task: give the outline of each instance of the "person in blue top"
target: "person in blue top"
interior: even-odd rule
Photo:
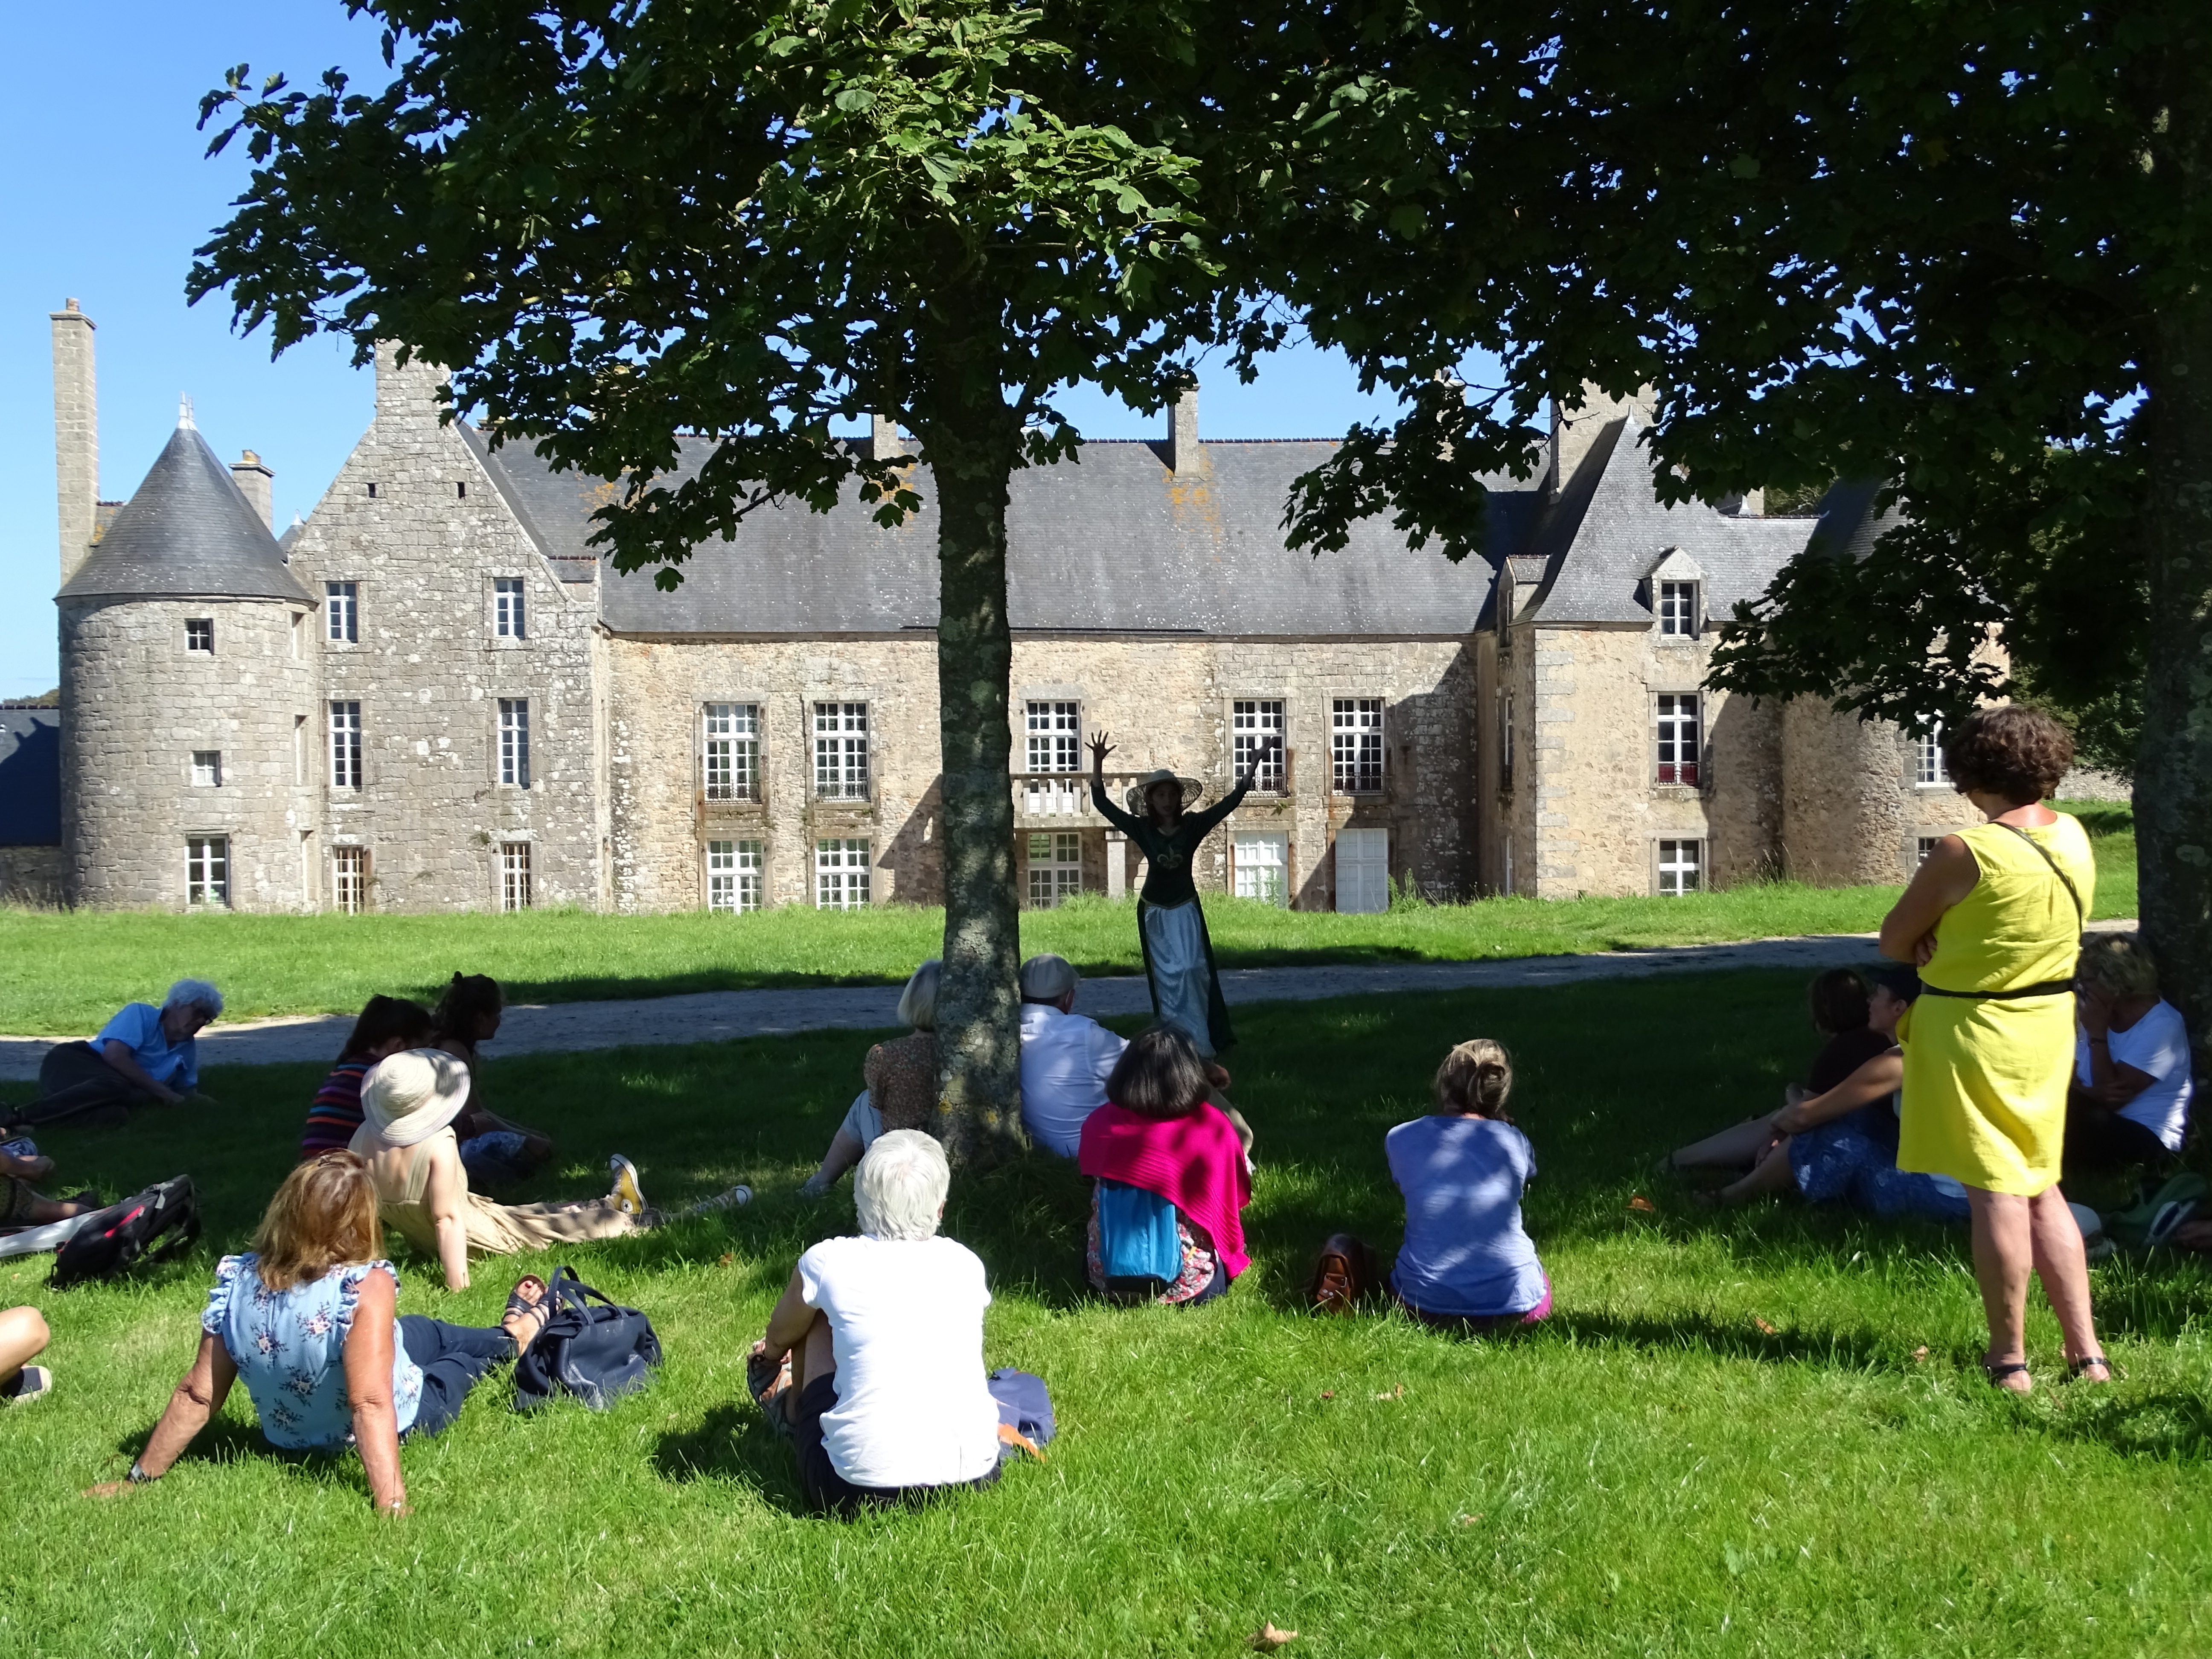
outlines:
[[[1407,1201],[1404,1242],[1388,1283],[1401,1304],[1425,1322],[1478,1333],[1510,1329],[1542,1320],[1552,1310],[1552,1285],[1522,1225],[1520,1200],[1536,1167],[1530,1142],[1506,1113],[1513,1079],[1510,1058],[1501,1044],[1476,1038],[1456,1045],[1441,1064],[1432,1084],[1437,1112],[1391,1128],[1384,1143],[1389,1166]]]
[[[120,1127],[132,1107],[155,1103],[177,1104],[198,1094],[197,1034],[222,1012],[223,998],[216,986],[202,979],[183,979],[172,986],[159,1009],[143,1001],[129,1004],[113,1017],[92,1041],[58,1044],[46,1055],[40,1071],[40,1097],[16,1111],[15,1124],[45,1124],[73,1119],[88,1127]]]
[[[362,1158],[338,1150],[295,1166],[268,1206],[248,1253],[222,1258],[202,1318],[198,1352],[125,1480],[89,1487],[88,1496],[116,1497],[163,1476],[223,1404],[234,1381],[245,1382],[268,1442],[287,1450],[338,1453],[357,1448],[378,1510],[392,1516],[409,1512],[398,1451],[402,1439],[434,1435],[453,1422],[471,1388],[495,1364],[512,1359],[542,1332],[549,1313],[544,1281],[528,1274],[514,1287],[500,1328],[467,1328],[396,1311],[398,1273],[383,1252],[376,1188]]]

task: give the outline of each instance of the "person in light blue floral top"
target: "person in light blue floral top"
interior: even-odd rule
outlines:
[[[543,1329],[544,1285],[533,1275],[517,1284],[499,1328],[463,1328],[416,1316],[396,1316],[398,1273],[383,1252],[375,1188],[364,1161],[350,1152],[331,1152],[295,1167],[272,1200],[248,1253],[223,1258],[204,1311],[199,1352],[126,1480],[93,1487],[92,1494],[108,1497],[161,1477],[222,1404],[234,1381],[244,1381],[270,1443],[287,1449],[340,1451],[349,1441],[359,1448],[378,1509],[392,1514],[408,1510],[398,1449],[402,1437],[434,1434],[453,1421],[471,1387],[496,1364],[513,1358]]]

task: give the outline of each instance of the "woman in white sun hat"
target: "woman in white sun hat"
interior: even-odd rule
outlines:
[[[468,1066],[444,1051],[425,1048],[404,1051],[381,1060],[363,1077],[361,1096],[365,1118],[349,1148],[366,1160],[375,1185],[382,1223],[441,1261],[448,1290],[468,1288],[470,1257],[521,1253],[566,1243],[622,1237],[660,1224],[666,1217],[645,1204],[634,1164],[619,1154],[611,1160],[615,1185],[605,1198],[563,1204],[497,1205],[471,1191],[452,1122],[468,1102]],[[738,1187],[685,1214],[745,1201],[750,1189]]]

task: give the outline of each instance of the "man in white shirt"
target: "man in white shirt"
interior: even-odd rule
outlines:
[[[2155,963],[2136,934],[2100,934],[2085,942],[2077,966],[2077,1039],[2075,1085],[2069,1097],[2064,1154],[2069,1170],[2117,1170],[2136,1163],[2159,1168],[2183,1146],[2193,1087],[2189,1041],[2181,1014],[2160,997]]]
[[[1020,969],[1018,985],[1022,1000],[1020,1075],[1024,1124],[1038,1146],[1062,1158],[1075,1158],[1084,1122],[1092,1110],[1107,1100],[1106,1082],[1127,1045],[1125,1040],[1090,1018],[1073,1013],[1079,977],[1073,965],[1059,955],[1043,954],[1030,957]]]

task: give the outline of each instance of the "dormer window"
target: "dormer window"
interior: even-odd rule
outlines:
[[[1692,639],[1698,635],[1700,584],[1693,580],[1667,580],[1657,583],[1657,612],[1660,635],[1665,638]]]

